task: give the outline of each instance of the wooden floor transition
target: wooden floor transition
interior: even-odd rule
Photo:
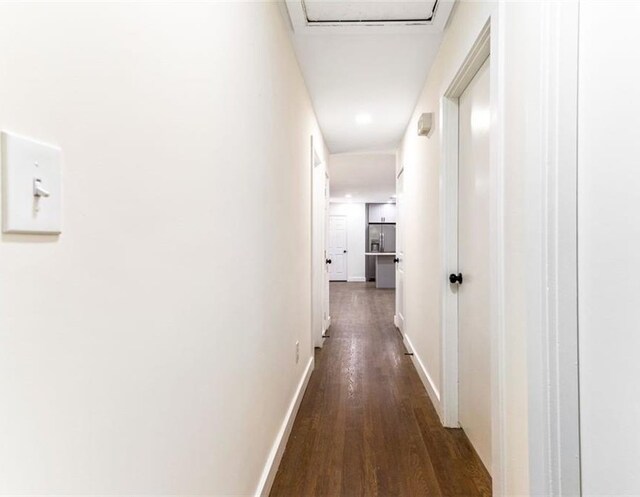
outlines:
[[[393,324],[394,290],[377,290],[371,283],[331,283],[331,305],[332,325],[323,349],[317,350],[315,368],[304,397],[271,491],[271,497],[355,496],[466,496],[491,496],[491,480],[462,430],[443,429],[409,356],[405,356],[401,336]]]

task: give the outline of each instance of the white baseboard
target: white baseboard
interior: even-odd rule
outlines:
[[[439,390],[431,377],[420,356],[416,352],[408,335],[404,334],[404,340],[405,346],[409,352],[414,353],[411,357],[423,384],[442,422],[442,409]]]
[[[366,278],[364,277],[350,277],[346,280],[349,282],[366,282]]]
[[[255,493],[255,497],[267,497],[270,492],[290,434],[300,405],[314,367],[314,358],[311,357],[288,409],[275,441],[269,455],[261,476]]]

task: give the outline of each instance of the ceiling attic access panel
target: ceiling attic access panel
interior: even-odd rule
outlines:
[[[328,0],[301,0],[307,22],[311,24],[360,23],[427,23],[432,21],[438,4],[438,0],[390,1]]]
[[[294,32],[298,34],[428,34],[442,33],[453,7],[455,0],[304,0],[284,0]]]

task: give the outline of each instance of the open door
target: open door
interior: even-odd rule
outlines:
[[[490,209],[489,189],[482,185],[489,185],[490,163],[490,127],[488,119],[482,120],[483,116],[489,116],[490,102],[490,61],[488,58],[459,97],[458,194],[458,274],[452,273],[449,280],[458,292],[458,372],[459,422],[489,472],[492,468],[491,419],[491,341],[489,307],[490,279]]]
[[[323,302],[323,330],[322,335],[323,338],[331,324],[330,305],[330,284],[331,276],[330,265],[333,262],[330,256],[330,232],[330,218],[329,214],[330,196],[330,179],[326,165],[325,164],[324,179],[324,231],[325,235],[324,239],[325,247],[325,267],[324,286],[325,288]]]
[[[321,159],[320,155],[313,145],[313,136],[311,142],[311,223],[312,227],[311,234],[311,270],[312,274],[311,291],[311,307],[312,311],[311,322],[311,342],[314,347],[322,347],[324,334],[330,324],[329,301],[329,271],[327,261],[329,186],[329,179],[327,165]]]
[[[404,216],[403,195],[404,169],[401,169],[397,176],[396,183],[396,255],[395,259],[396,265],[396,312],[394,318],[395,324],[402,334],[404,331],[404,244],[403,240],[404,226],[403,227]]]

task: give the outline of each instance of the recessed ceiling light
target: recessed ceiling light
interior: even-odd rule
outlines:
[[[368,124],[372,122],[372,117],[370,114],[366,113],[359,113],[361,114],[356,115],[355,119],[356,123],[360,125],[364,125]]]
[[[352,196],[352,195],[348,193],[349,194],[345,194],[346,199],[347,198],[351,198]]]

